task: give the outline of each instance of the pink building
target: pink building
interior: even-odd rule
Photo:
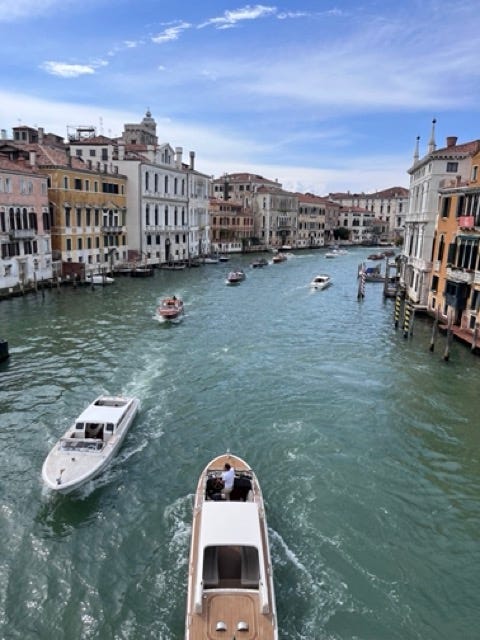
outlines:
[[[31,286],[38,282],[52,278],[52,259],[47,177],[40,175],[35,167],[35,158],[27,151],[20,150],[7,142],[0,144],[0,291],[8,291]]]

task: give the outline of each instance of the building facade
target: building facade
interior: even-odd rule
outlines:
[[[421,308],[427,308],[432,270],[432,254],[438,207],[439,189],[458,185],[469,178],[472,158],[480,149],[480,140],[457,145],[457,137],[448,137],[445,147],[437,150],[435,140],[435,121],[434,119],[426,156],[419,158],[418,137],[415,149],[413,165],[408,171],[410,178],[409,208],[405,221],[405,240],[402,256],[402,264],[400,278],[407,300]]]
[[[9,291],[34,286],[41,282],[51,280],[53,275],[52,264],[52,253],[47,178],[39,173],[36,163],[35,154],[3,141],[0,145],[0,291]]]

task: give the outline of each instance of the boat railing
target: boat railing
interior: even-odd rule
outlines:
[[[100,439],[89,438],[87,439],[81,439],[73,437],[65,437],[61,439],[61,449],[65,451],[85,451],[94,452],[102,450],[103,446],[103,441]]]

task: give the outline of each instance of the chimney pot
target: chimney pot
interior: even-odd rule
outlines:
[[[446,146],[449,147],[455,146],[458,138],[455,136],[448,136],[446,139]]]

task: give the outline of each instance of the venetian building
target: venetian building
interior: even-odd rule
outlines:
[[[244,207],[242,203],[220,198],[210,198],[209,212],[210,220],[210,247],[212,252],[217,253],[236,253],[241,252],[251,245],[254,231],[253,220],[253,213],[251,208]]]
[[[458,185],[469,178],[472,157],[480,150],[480,140],[457,144],[457,137],[447,137],[445,147],[437,149],[435,138],[435,120],[433,120],[431,133],[426,154],[420,158],[419,153],[419,138],[417,138],[412,165],[408,171],[410,178],[409,209],[405,219],[405,241],[402,256],[400,279],[405,291],[406,299],[420,308],[427,309],[432,269],[432,251],[437,217],[439,189],[446,186]]]
[[[358,207],[370,211],[379,222],[383,230],[378,240],[383,244],[390,244],[394,243],[399,244],[403,242],[405,218],[408,208],[408,204],[409,190],[403,187],[397,186],[369,193],[330,193],[329,197],[342,205],[346,207]]]
[[[2,138],[0,145],[0,290],[8,291],[37,285],[43,281],[51,281],[53,274],[52,265],[51,224],[49,209],[47,178],[39,172],[34,151],[28,151]]]
[[[39,172],[47,178],[53,261],[60,266],[64,278],[81,278],[93,273],[112,271],[116,265],[123,263],[127,259],[128,249],[126,226],[126,178],[106,162],[89,157],[86,161],[81,157],[71,155],[69,146],[59,136],[45,134],[40,127],[35,135],[25,137],[23,127],[16,127],[14,131],[19,146],[34,153],[36,166]]]
[[[297,193],[298,203],[298,219],[297,242],[297,248],[318,248],[325,246],[325,218],[328,199],[308,193],[306,194]]]
[[[128,215],[127,224],[129,243],[129,259],[133,262],[140,261],[155,265],[177,261],[185,261],[205,251],[208,243],[208,205],[209,177],[194,168],[195,153],[191,152],[189,165],[183,162],[183,148],[173,147],[167,142],[159,142],[156,122],[148,109],[141,123],[126,123],[121,137],[109,139],[97,136],[94,128],[89,135],[76,134],[69,141],[74,154],[81,153],[85,158],[96,151],[104,155],[109,163],[128,178],[127,201]]]
[[[452,183],[447,179],[440,183],[437,222],[433,247],[433,260],[431,284],[428,299],[428,311],[440,320],[472,333],[477,330],[480,322],[480,189],[480,151],[472,157],[469,180]]]

